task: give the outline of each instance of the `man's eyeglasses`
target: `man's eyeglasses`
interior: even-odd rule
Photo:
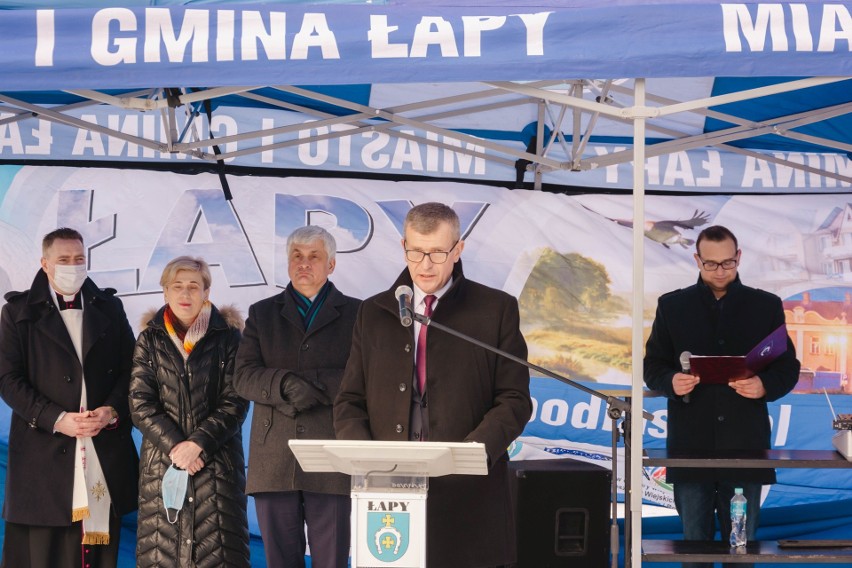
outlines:
[[[720,262],[712,261],[707,261],[701,260],[704,269],[708,271],[716,271],[720,265],[724,270],[730,270],[734,268],[738,265],[738,258],[730,258],[732,259],[727,259]]]
[[[412,249],[405,249],[405,255],[407,260],[414,263],[418,263],[428,256],[433,264],[442,264],[446,262],[450,254],[459,241],[458,240],[446,251],[436,251],[428,252]]]

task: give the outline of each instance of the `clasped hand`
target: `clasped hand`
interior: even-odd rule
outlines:
[[[169,456],[172,462],[176,467],[186,470],[190,475],[194,475],[204,467],[204,462],[201,458],[202,448],[194,442],[187,440],[175,445],[170,452]]]
[[[97,435],[103,428],[107,426],[112,418],[112,411],[110,407],[103,406],[96,409],[82,412],[68,412],[55,424],[55,430],[67,436],[76,438],[93,437]]]
[[[290,417],[295,417],[296,414],[303,412],[318,405],[331,405],[331,400],[325,392],[325,386],[320,383],[311,382],[293,373],[289,373],[281,386],[281,396],[287,404],[282,411]]]

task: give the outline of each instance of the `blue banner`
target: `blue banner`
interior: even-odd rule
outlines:
[[[204,257],[213,267],[212,301],[218,305],[234,304],[245,314],[252,303],[277,293],[287,284],[285,236],[306,223],[325,226],[338,240],[337,266],[332,281],[343,292],[362,299],[388,287],[405,266],[401,250],[402,220],[412,205],[437,199],[457,211],[465,241],[464,268],[468,277],[516,296],[531,362],[597,389],[631,389],[633,199],[627,195],[588,194],[573,196],[444,182],[389,181],[324,178],[229,176],[233,200],[225,201],[217,175],[187,175],[139,170],[0,166],[0,294],[28,288],[39,266],[41,236],[60,225],[80,229],[89,248],[89,273],[97,284],[117,289],[135,330],[147,310],[163,305],[159,277],[167,260],[182,254]],[[826,390],[836,413],[852,413],[852,223],[852,205],[834,195],[712,196],[655,195],[646,197],[644,333],[649,333],[657,297],[666,292],[696,282],[695,240],[703,227],[722,223],[737,234],[743,252],[739,272],[744,283],[777,294],[783,301],[788,330],[803,368],[794,392],[771,404],[772,444],[777,449],[831,449],[832,425]],[[533,378],[534,411],[523,435],[510,450],[514,459],[571,457],[611,467],[612,424],[602,400],[551,379]],[[772,508],[849,500],[852,493],[852,470],[778,470],[779,482],[770,488],[764,505]],[[665,400],[647,397],[642,406],[654,416],[643,424],[644,446],[662,448],[668,431]],[[642,488],[644,500],[667,509],[672,505],[664,468],[648,468]],[[0,404],[0,443],[8,431],[9,409]],[[622,486],[624,469],[620,449],[615,457]]]
[[[521,438],[513,448],[514,458],[523,459],[568,457],[611,468],[612,423],[603,400],[555,380],[547,378],[533,378],[531,384],[534,406],[533,415]],[[773,449],[801,450],[806,449],[833,450],[832,407],[835,413],[852,413],[852,397],[840,394],[827,395],[795,392],[769,404]],[[852,498],[852,469],[813,470],[809,469],[777,469],[778,483],[771,486],[763,504],[767,507],[782,507]],[[644,420],[642,445],[647,448],[664,448],[667,431],[666,398],[644,398],[642,408],[654,416],[653,420]],[[665,481],[665,467],[647,467],[643,487],[643,495],[646,503],[673,508],[671,488]],[[583,383],[586,387],[611,392],[625,391],[620,397],[629,396],[629,390],[622,385]],[[619,440],[618,489],[623,490],[624,467],[622,440]]]
[[[217,5],[210,7],[173,7],[13,10],[0,16],[0,90],[19,91],[92,88],[116,89],[170,85],[249,85],[560,79],[574,77],[814,76],[852,75],[852,20],[848,3],[709,3],[675,2],[660,4],[625,2],[588,6],[565,2],[546,6],[514,5],[480,6],[394,5]]]
[[[519,152],[525,149],[523,137],[528,125],[516,117],[505,117],[505,109],[455,118],[455,129],[478,138],[461,140],[450,132],[440,135],[412,127],[402,131],[415,139],[397,137],[394,133],[343,125],[322,125],[304,114],[277,109],[219,106],[211,119],[177,115],[178,129],[194,128],[202,141],[212,136],[220,140],[221,151],[241,154],[225,160],[229,166],[353,172],[377,175],[413,175],[484,181],[515,179],[516,166],[488,158],[488,143],[497,140]],[[852,158],[840,152],[811,153],[795,149],[777,150],[770,156],[782,162],[778,163],[724,149],[699,148],[647,158],[644,169],[647,190],[701,193],[829,193],[850,188],[850,182],[794,170],[790,164],[806,165],[852,177]],[[35,115],[19,122],[3,122],[13,116],[0,110],[0,160],[131,162],[183,165],[204,163],[183,153],[173,153],[164,148],[158,150],[105,134],[98,127],[153,141],[166,140],[168,126],[155,111],[144,113],[104,105],[63,112],[94,129],[88,131]],[[631,188],[633,181],[632,162],[578,171],[566,169],[547,172],[544,179],[548,183],[596,188],[609,187]],[[343,96],[377,106],[400,103],[389,91],[394,87],[348,88]],[[586,151],[601,158],[631,149],[629,141],[589,144]],[[250,134],[288,127],[299,127],[295,134],[271,134],[262,140]],[[710,96],[710,84],[698,80],[688,95]],[[656,86],[660,92],[672,92],[678,85],[671,80]],[[283,144],[294,135],[304,143]],[[601,139],[618,140],[618,136],[601,135]],[[257,149],[259,141],[269,146],[268,150]]]

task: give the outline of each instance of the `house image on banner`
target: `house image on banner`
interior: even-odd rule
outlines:
[[[816,239],[816,254],[811,257],[818,260],[819,266],[810,267],[813,272],[825,274],[827,278],[840,280],[844,282],[852,282],[852,204],[847,203],[842,207],[837,207],[832,210],[813,235]]]
[[[849,380],[849,371],[852,366],[852,354],[850,350],[852,343],[852,288],[844,287],[818,289],[803,293],[784,301],[787,328],[802,364],[799,381],[793,392],[822,392],[823,388],[830,393],[852,394],[852,384]]]

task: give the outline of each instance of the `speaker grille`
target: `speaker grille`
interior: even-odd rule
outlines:
[[[569,508],[561,508],[556,511],[555,518],[555,528],[554,553],[558,556],[576,556],[586,554],[588,542],[589,516],[587,509]]]

